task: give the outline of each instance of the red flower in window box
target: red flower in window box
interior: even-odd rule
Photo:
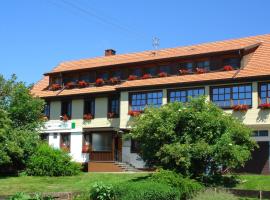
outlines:
[[[99,86],[103,85],[104,84],[104,80],[102,78],[98,78],[96,81],[96,85]]]
[[[179,72],[181,75],[184,75],[189,73],[189,71],[185,69],[180,69]]]
[[[82,147],[82,153],[89,153],[90,152],[90,148],[89,144],[84,144]]]
[[[229,65],[225,65],[227,66],[224,66],[224,71],[231,71],[235,69],[231,66]]]
[[[61,144],[60,148],[65,152],[70,152],[70,148],[64,144]]]
[[[128,116],[129,115],[133,117],[136,117],[140,115],[142,112],[142,111],[135,110],[131,110],[128,112]]]
[[[62,117],[61,115],[61,120],[66,122],[67,120],[68,122],[69,118],[65,113]]]
[[[249,106],[244,104],[239,104],[241,105],[236,105],[232,107],[234,111],[239,111],[246,112],[248,110]]]
[[[74,82],[68,82],[65,86],[65,88],[70,89],[74,88],[76,85],[76,83]]]
[[[83,117],[84,120],[92,120],[93,118],[92,114],[88,113],[90,114],[84,114]]]
[[[152,75],[150,74],[144,74],[142,77],[142,79],[147,79],[152,78]]]
[[[51,90],[55,91],[61,89],[61,85],[59,84],[53,84],[52,83]]]
[[[78,81],[78,86],[81,88],[87,87],[89,85],[86,81],[82,80],[83,81]]]
[[[260,104],[259,107],[259,108],[264,109],[270,109],[270,103],[262,103],[264,104]]]
[[[160,77],[167,77],[169,75],[165,72],[161,72],[157,75]]]
[[[202,74],[207,72],[207,70],[203,68],[196,68],[196,73],[198,74]]]
[[[111,79],[109,80],[111,84],[118,84],[120,81],[118,77],[111,77],[113,78],[109,78]]]
[[[135,75],[129,75],[128,79],[129,81],[133,80],[137,80],[139,78]]]
[[[107,115],[108,118],[113,118],[115,115],[115,113],[113,112],[109,112]]]

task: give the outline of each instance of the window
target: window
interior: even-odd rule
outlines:
[[[112,96],[108,98],[108,117],[111,118],[115,118],[119,117],[120,105],[119,106],[120,102],[119,97],[117,96]]]
[[[112,151],[112,134],[106,133],[93,133],[92,136],[92,150],[95,151]]]
[[[123,75],[122,71],[113,71],[112,73],[112,77],[117,77],[119,79],[123,79]]]
[[[224,66],[229,65],[233,67],[235,69],[239,69],[240,67],[240,58],[227,58],[223,60],[223,64]]]
[[[201,96],[205,94],[205,92],[204,88],[195,88],[193,89],[189,89],[177,90],[173,90],[169,91],[169,102],[176,102],[174,101],[183,102],[188,102],[190,99],[190,97],[195,98]]]
[[[95,99],[87,99],[85,100],[84,101],[84,114],[91,114],[93,118],[95,114]]]
[[[63,83],[65,84],[71,82],[76,82],[77,80],[77,78],[73,76],[69,75],[65,76],[63,79]]]
[[[144,110],[144,109],[147,105],[149,106],[160,107],[162,104],[162,91],[157,91],[159,92],[150,92],[132,93],[130,96],[130,105],[132,110],[136,111],[140,111]]]
[[[150,67],[152,68],[146,68],[145,71],[146,74],[151,74],[152,76],[156,76],[157,72],[157,69],[154,67]]]
[[[45,114],[43,115],[49,119],[50,119],[50,102],[45,102],[44,109],[43,113]]]
[[[261,83],[259,86],[259,94],[260,104],[269,103],[270,103],[270,83]]]
[[[70,133],[61,133],[60,136],[60,148],[65,151],[70,152]]]
[[[132,139],[131,140],[131,145],[130,152],[133,153],[138,153],[139,151],[139,144],[136,140]]]
[[[98,78],[102,78],[104,80],[108,80],[109,78],[109,73],[107,72],[102,72],[98,74]]]
[[[71,119],[72,102],[69,100],[67,101],[62,101],[61,104],[61,115],[64,116],[66,115],[68,118],[69,119]]]
[[[202,68],[208,71],[210,70],[210,61],[203,61],[201,62],[197,62],[197,68]]]
[[[44,133],[40,134],[40,140],[45,142],[48,143],[49,141],[49,134],[47,133]]]
[[[255,130],[257,131],[253,131],[253,136],[256,137],[267,137],[268,135],[268,130]]]
[[[91,82],[90,81],[90,77],[89,73],[83,73],[79,75],[79,81]]]
[[[139,68],[135,68],[137,69],[133,69],[130,74],[130,75],[134,75],[138,77],[141,77],[142,75],[142,70]]]
[[[193,63],[189,62],[185,63],[182,63],[180,67],[180,69],[185,69],[189,71],[187,72],[191,72],[189,73],[193,72]]]
[[[170,72],[170,67],[168,66],[160,66],[159,71],[160,72],[164,72],[168,74],[170,74],[171,70]]]
[[[221,87],[213,87],[211,91],[211,99],[214,103],[223,108],[229,108],[236,105],[245,105],[252,106],[252,87],[249,83],[248,85],[227,86]]]

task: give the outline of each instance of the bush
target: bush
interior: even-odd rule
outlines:
[[[130,182],[127,184],[121,184],[115,187],[116,199],[123,200],[178,200],[180,197],[180,193],[175,188],[171,187],[166,184],[158,183],[153,182],[153,181],[146,180],[144,181],[138,181]]]
[[[47,144],[41,144],[37,149],[37,150],[30,158],[27,163],[27,167],[26,172],[28,175],[39,176],[66,176],[77,175],[80,171],[80,165],[76,163],[71,161],[71,157],[65,152],[61,150],[55,149],[51,147]]]
[[[90,194],[90,199],[93,200],[111,200],[115,199],[115,194],[112,185],[106,185],[101,182],[99,183],[95,183],[91,189]]]
[[[8,199],[10,200],[29,200],[30,198],[30,196],[22,192],[19,192],[15,194]]]
[[[163,170],[161,169],[160,171],[151,175],[150,180],[161,183],[166,184],[176,189],[180,192],[181,196],[181,199],[185,199],[190,198],[204,187],[201,184],[194,180],[192,180],[188,178],[183,178],[182,175],[179,174],[175,172],[167,170]]]
[[[207,190],[205,191],[200,193],[194,198],[191,200],[238,200],[238,198],[232,194],[224,191],[218,191],[218,192],[211,190]]]

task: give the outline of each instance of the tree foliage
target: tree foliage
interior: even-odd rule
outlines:
[[[30,92],[30,87],[27,87],[25,83],[17,81],[15,74],[9,80],[5,80],[4,77],[0,75],[0,168],[3,170],[10,168],[15,169],[19,169],[24,167],[27,159],[34,151],[37,146],[38,142],[38,135],[37,130],[42,124],[42,112],[44,104],[43,100],[32,96]]]
[[[149,166],[161,166],[166,169],[171,169],[193,177],[200,177],[206,174],[217,174],[220,170],[220,166],[232,168],[243,166],[246,161],[251,157],[251,150],[255,149],[256,143],[250,138],[251,130],[242,123],[230,115],[226,113],[211,102],[207,102],[204,98],[192,99],[189,103],[183,104],[178,102],[170,103],[159,108],[147,108],[143,114],[135,118],[130,136],[138,141],[141,149],[140,154]]]

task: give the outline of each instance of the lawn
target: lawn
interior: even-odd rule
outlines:
[[[264,175],[240,175],[239,178],[241,181],[241,183],[236,186],[236,188],[241,189],[258,190],[265,190],[270,191],[270,176]]]
[[[41,192],[76,192],[85,191],[89,190],[92,184],[98,181],[102,181],[108,183],[115,183],[126,182],[133,179],[146,177],[150,174],[146,173],[83,173],[77,176],[65,177],[32,177],[28,176],[14,177],[0,177],[0,195],[10,195],[15,193],[19,191],[28,193]]]

